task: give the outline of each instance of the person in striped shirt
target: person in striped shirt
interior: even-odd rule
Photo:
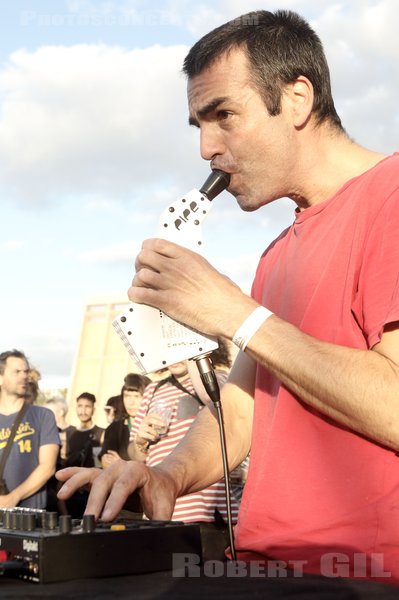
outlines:
[[[139,460],[150,466],[155,466],[171,453],[187,432],[193,422],[209,400],[196,373],[196,366],[189,371],[190,360],[169,366],[170,376],[160,381],[149,384],[144,392],[143,399],[131,428],[129,454],[132,459]],[[220,481],[207,488],[177,499],[172,519],[187,522],[223,523],[227,521],[224,481]],[[228,363],[217,365],[216,374],[220,388],[226,382],[230,358]],[[234,523],[237,519],[238,501],[232,498],[232,514]]]

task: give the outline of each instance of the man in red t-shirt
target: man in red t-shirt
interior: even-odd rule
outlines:
[[[199,255],[164,240],[146,240],[136,262],[137,272],[128,294],[131,300],[159,308],[173,318],[201,332],[234,340],[240,351],[222,394],[230,466],[238,465],[251,449],[251,463],[236,530],[237,557],[244,560],[282,560],[289,567],[329,576],[344,575],[399,583],[399,531],[397,515],[399,504],[399,399],[399,155],[387,156],[366,149],[353,142],[343,128],[332,99],[328,67],[319,38],[300,16],[287,11],[257,11],[225,24],[202,38],[190,51],[183,66],[187,76],[190,123],[200,128],[201,157],[230,175],[229,190],[244,211],[254,211],[284,196],[296,202],[295,222],[267,249],[259,264],[251,296],[247,296]],[[218,430],[211,410],[204,410],[177,449],[154,470],[135,463],[116,466],[110,478],[69,472],[60,477],[71,478],[63,492],[95,478],[87,509],[108,519],[115,515],[125,496],[141,487],[147,513],[154,518],[169,518],[176,497],[208,485],[222,476],[221,462],[217,460]],[[103,507],[104,487],[110,491],[117,480],[118,484]]]

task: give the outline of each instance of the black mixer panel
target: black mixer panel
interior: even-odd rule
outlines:
[[[173,554],[184,553],[193,553],[201,557],[201,537],[198,525],[170,521],[120,520],[110,523],[95,522],[93,515],[85,515],[82,520],[73,520],[67,515],[59,516],[55,513],[15,508],[17,509],[0,509],[0,563],[3,573],[34,582],[44,583],[91,577],[100,577],[132,574],[171,570],[173,565]]]

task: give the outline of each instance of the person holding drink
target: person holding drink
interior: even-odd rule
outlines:
[[[131,428],[129,454],[132,459],[144,462],[149,466],[155,466],[167,456],[182,439],[198,415],[210,400],[197,380],[195,371],[189,370],[189,360],[171,365],[169,369],[171,376],[147,386],[139,410]],[[172,519],[177,521],[208,523],[225,533],[225,524],[227,520],[224,483],[220,481],[207,488],[185,496],[177,500]],[[217,369],[216,373],[220,387],[224,384],[228,372]],[[233,520],[237,520],[238,502],[233,498],[232,508]]]

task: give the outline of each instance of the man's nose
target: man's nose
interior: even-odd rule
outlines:
[[[216,130],[213,122],[209,124],[205,124],[201,126],[200,135],[200,151],[201,157],[205,160],[209,161],[218,156],[223,155],[226,149],[222,136],[221,132]]]

